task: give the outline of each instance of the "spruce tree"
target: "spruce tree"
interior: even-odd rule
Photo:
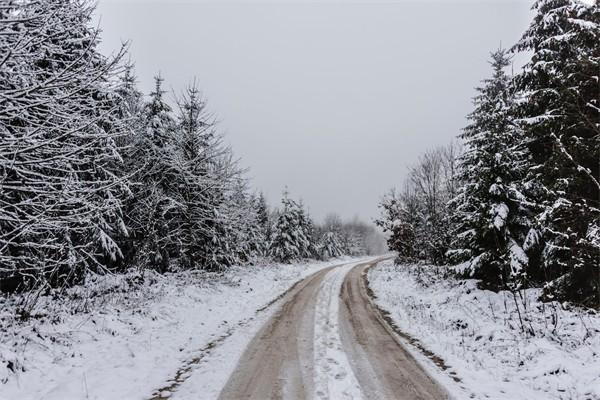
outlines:
[[[344,226],[340,217],[340,216],[334,213],[330,213],[325,217],[323,225],[317,229],[319,239],[318,244],[319,256],[323,259],[327,259],[333,257],[338,257],[344,254],[348,254],[346,248],[347,243],[346,238],[348,236],[343,233],[349,233],[343,231]]]
[[[150,94],[150,98],[141,111],[141,115],[133,116],[134,121],[139,121],[126,149],[128,173],[133,176],[132,193],[127,205],[127,223],[130,232],[129,249],[134,255],[130,260],[142,266],[147,266],[164,273],[169,267],[170,257],[176,250],[177,241],[175,225],[175,219],[179,205],[175,199],[175,188],[172,183],[177,181],[177,171],[175,167],[175,143],[174,139],[175,125],[170,106],[163,100],[164,92],[162,88],[163,79],[158,75],[155,79],[155,89]],[[130,87],[134,84],[129,82]]]
[[[143,93],[138,89],[137,82],[137,78],[135,74],[133,64],[130,62],[124,66],[124,71],[119,78],[119,85],[114,93],[116,94],[117,112],[118,118],[123,121],[125,127],[125,131],[123,135],[117,138],[116,142],[121,152],[126,153],[128,149],[127,148],[132,142],[136,135],[144,129],[142,117],[144,105]]]
[[[536,265],[540,278],[549,281],[546,292],[559,298],[590,304],[600,304],[600,283],[598,223],[600,219],[600,174],[598,161],[600,157],[600,104],[598,78],[600,67],[600,11],[597,4],[588,4],[575,0],[537,0],[534,5],[535,16],[530,26],[515,47],[517,51],[532,52],[531,60],[518,77],[518,86],[525,100],[520,108],[521,119],[532,160],[525,182],[529,197],[537,208],[536,229],[531,232],[528,242],[539,261]]]
[[[301,253],[303,258],[317,258],[319,254],[317,243],[317,237],[315,228],[314,223],[308,211],[304,205],[304,204],[301,200],[296,209],[298,216],[299,225],[300,229],[304,234],[307,240],[307,242],[305,246],[301,248]]]
[[[343,253],[341,242],[339,237],[339,233],[334,231],[326,231],[323,236],[319,247],[319,251],[321,258],[326,260],[331,258],[340,257]]]
[[[122,200],[127,190],[127,181],[117,174],[121,160],[115,141],[124,131],[123,121],[119,117],[114,101],[123,51],[108,59],[98,52],[99,31],[91,26],[93,7],[87,1],[65,1],[56,2],[11,2],[1,13],[0,107],[0,180],[2,184],[0,194],[0,263],[3,267],[1,274],[11,290],[30,278],[55,285],[76,282],[88,271],[104,272],[108,266],[122,256],[114,237],[127,234],[122,219]]]
[[[200,268],[208,270],[221,270],[236,262],[232,247],[231,226],[225,211],[226,193],[230,186],[232,177],[238,173],[232,166],[229,149],[222,145],[220,136],[216,133],[213,119],[206,109],[206,103],[201,99],[199,91],[193,83],[178,102],[179,108],[179,119],[177,131],[178,160],[176,199],[179,205],[177,223],[177,229],[182,266],[186,268]]]
[[[248,193],[247,182],[242,176],[233,179],[233,184],[229,192],[225,213],[229,218],[229,223],[231,227],[231,234],[232,242],[230,246],[235,253],[236,257],[236,263],[245,264],[253,262],[257,256],[264,255],[264,240],[263,231],[260,224],[257,206],[258,199]]]
[[[270,254],[275,260],[286,263],[306,257],[309,251],[310,245],[310,241],[306,227],[306,221],[303,221],[302,210],[298,203],[289,198],[287,191],[285,191],[281,201],[282,207],[279,213],[274,229],[272,239],[270,246]]]
[[[504,70],[511,64],[506,50],[500,49],[491,54],[492,77],[483,81],[483,86],[476,89],[478,93],[474,100],[475,109],[468,117],[471,123],[464,130],[461,136],[465,143],[466,150],[460,162],[460,179],[462,185],[450,208],[455,210],[454,217],[457,224],[454,228],[455,239],[450,254],[470,259],[469,271],[472,276],[481,279],[484,286],[496,289],[506,287],[512,277],[523,279],[528,260],[522,248],[527,228],[524,209],[521,204],[518,183],[522,176],[525,158],[521,146],[521,134],[515,125],[511,113],[515,99],[510,79]]]
[[[262,255],[266,255],[267,254],[272,234],[272,225],[271,218],[268,206],[264,194],[261,192],[257,199],[255,199],[255,204],[257,215],[258,220],[257,221],[264,241],[260,247]]]

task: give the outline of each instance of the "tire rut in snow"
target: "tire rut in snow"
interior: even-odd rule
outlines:
[[[256,310],[254,316],[245,319],[227,329],[227,331],[220,336],[206,344],[204,347],[196,351],[198,355],[184,362],[183,364],[166,383],[165,385],[155,390],[149,400],[168,400],[177,390],[191,375],[195,366],[199,365],[206,357],[210,355],[213,350],[236,332],[240,328],[244,327],[254,320],[256,316],[264,312],[291,292],[300,284],[305,280],[300,279],[289,288],[260,308]]]
[[[392,330],[374,307],[367,293],[366,282],[363,278],[366,269],[382,259],[345,266],[331,267],[320,271],[303,280],[296,288],[285,296],[280,306],[251,341],[219,396],[220,400],[252,399],[256,400],[279,399],[352,399],[439,400],[447,398],[444,389],[432,379],[402,345]]]
[[[354,267],[347,275],[342,285],[340,313],[340,324],[342,341],[352,361],[352,365],[362,390],[365,399],[428,400],[440,400],[449,398],[446,391],[430,376],[401,343],[393,330],[382,317],[368,295],[367,281],[364,277],[367,269],[376,264],[379,260]]]
[[[315,305],[322,280],[334,267],[328,267],[310,276],[297,285],[295,289],[285,296],[280,307],[254,337],[244,352],[235,370],[230,377],[220,394],[219,399],[252,399],[259,400],[288,398],[299,399],[310,398],[312,391],[313,362],[312,358],[313,350],[314,315]]]
[[[337,268],[329,272],[321,284],[316,303],[314,337],[314,399],[352,399],[357,400],[362,399],[361,390],[342,345],[339,330],[339,295],[344,277],[354,265],[350,265]]]

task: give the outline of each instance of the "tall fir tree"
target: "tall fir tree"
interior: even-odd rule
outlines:
[[[150,98],[140,111],[141,115],[133,116],[136,126],[125,152],[128,166],[128,173],[132,175],[132,194],[127,205],[127,225],[130,231],[130,239],[127,247],[132,256],[128,257],[129,261],[164,272],[169,268],[170,256],[175,253],[178,240],[175,225],[177,212],[179,205],[175,199],[175,188],[172,184],[177,181],[177,171],[175,167],[176,152],[175,145],[175,124],[170,106],[164,101],[163,80],[160,75],[155,77],[155,89],[150,94]],[[128,86],[134,86],[131,81]]]
[[[272,224],[270,212],[264,193],[261,192],[258,197],[255,201],[255,205],[258,219],[257,221],[264,241],[260,247],[262,255],[268,254],[269,244],[271,240],[272,232]]]
[[[511,81],[505,70],[511,63],[506,50],[500,49],[491,54],[492,77],[483,81],[483,86],[476,89],[478,93],[474,100],[475,109],[469,116],[470,123],[460,136],[465,142],[466,150],[460,161],[459,179],[462,183],[457,196],[452,200],[450,209],[454,209],[454,238],[451,255],[470,259],[469,271],[472,276],[479,278],[484,286],[497,289],[508,287],[509,283],[522,282],[525,278],[528,259],[522,247],[528,228],[527,211],[523,206],[522,197],[519,186],[527,160],[522,144],[522,134],[514,122],[511,113],[514,108],[515,96]]]
[[[248,193],[247,180],[240,176],[233,180],[226,203],[226,214],[229,218],[231,229],[232,242],[231,247],[236,255],[236,263],[243,264],[252,263],[258,255],[264,255],[264,244],[265,240],[259,220],[259,216],[257,206],[258,199]]]
[[[305,258],[318,258],[319,252],[317,244],[318,240],[314,224],[309,212],[305,206],[302,200],[298,204],[296,211],[298,215],[298,220],[300,225],[300,229],[304,232],[305,237],[307,238],[307,242],[306,246],[301,249],[302,257]]]
[[[77,282],[88,271],[102,272],[123,255],[114,239],[119,234],[127,235],[122,219],[122,200],[128,189],[126,180],[117,174],[121,160],[115,141],[123,133],[124,127],[115,106],[116,78],[120,71],[124,48],[114,58],[107,58],[98,53],[99,31],[91,25],[93,7],[89,2],[64,0],[59,2],[10,2],[1,14],[0,61],[0,153],[0,203],[0,260],[3,289],[10,290],[21,284],[48,283],[55,285]]]
[[[127,153],[127,148],[131,143],[136,135],[144,128],[142,117],[143,115],[144,101],[142,92],[138,89],[136,77],[133,64],[130,62],[124,66],[124,70],[119,79],[119,85],[115,91],[117,107],[117,117],[122,120],[125,126],[125,131],[123,135],[117,138],[116,142],[120,151]]]
[[[220,136],[216,133],[213,119],[206,109],[206,104],[201,98],[196,85],[192,84],[179,101],[179,119],[177,136],[179,157],[178,167],[177,200],[179,204],[178,233],[182,266],[186,268],[200,268],[208,270],[221,270],[235,263],[235,256],[231,247],[232,239],[228,216],[225,212],[226,193],[231,184],[231,179],[239,173],[232,165],[229,148],[223,147]]]
[[[541,279],[548,281],[547,294],[556,298],[584,303],[600,305],[600,252],[597,226],[600,219],[600,91],[598,86],[600,66],[600,10],[597,3],[589,4],[575,0],[537,0],[533,7],[535,15],[531,25],[513,49],[532,53],[531,60],[518,77],[518,86],[525,100],[520,109],[521,119],[532,161],[525,183],[531,200],[538,207],[536,229],[531,232],[528,242],[531,254],[540,260],[535,266]]]

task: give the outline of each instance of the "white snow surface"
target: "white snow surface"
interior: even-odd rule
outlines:
[[[98,276],[81,286],[69,289],[66,297],[56,302],[48,296],[41,296],[32,311],[34,317],[24,321],[16,321],[15,311],[25,299],[23,295],[0,298],[0,400],[38,400],[102,399],[115,398],[132,400],[150,398],[155,390],[164,387],[177,371],[203,353],[199,351],[217,339],[219,350],[206,355],[199,364],[193,366],[193,373],[206,374],[208,383],[202,398],[215,398],[231,372],[250,339],[272,312],[277,303],[258,313],[299,280],[320,269],[352,260],[347,258],[304,264],[234,267],[221,275],[202,272],[186,272],[162,275],[147,272],[144,279],[136,272],[120,275]],[[172,398],[187,398],[184,382]],[[213,368],[199,368],[210,362]],[[71,313],[75,306],[80,312]]]
[[[339,307],[341,287],[345,276],[356,264],[350,264],[345,266],[336,268],[328,273],[322,283],[317,300],[315,314],[314,345],[314,373],[315,391],[313,399],[349,399],[362,400],[363,396],[357,379],[354,374],[343,347],[339,331]]]
[[[362,396],[359,384],[351,368],[340,339],[338,327],[340,292],[344,277],[350,269],[360,263],[357,259],[327,273],[321,284],[317,297],[314,321],[309,322],[314,324],[314,364],[313,379],[315,383],[312,398],[316,400],[320,399],[361,400]],[[200,398],[216,399],[236,366],[238,361],[244,350],[260,327],[273,313],[263,313],[256,320],[251,328],[245,327],[238,329],[232,337],[203,359],[203,365],[198,367],[170,398],[174,400],[183,400]]]
[[[378,305],[389,312],[391,317],[400,329],[419,341],[423,347],[444,359],[449,369],[444,372],[413,346],[411,351],[429,372],[441,382],[455,399],[540,400],[568,399],[595,400],[600,399],[600,314],[560,303],[541,303],[538,299],[541,292],[537,289],[528,289],[515,299],[510,292],[494,292],[478,289],[475,280],[459,280],[448,276],[450,267],[394,265],[392,261],[387,261],[370,270],[368,277]],[[453,372],[462,381],[454,382],[449,376]],[[523,321],[523,332],[516,303]]]
[[[493,225],[499,232],[506,225],[506,221],[508,216],[509,209],[507,205],[503,203],[497,203],[492,206],[490,213],[493,219]]]

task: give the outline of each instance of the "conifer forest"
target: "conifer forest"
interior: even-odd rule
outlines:
[[[384,399],[600,400],[600,8],[596,0],[542,0],[481,2],[392,0],[383,3],[319,1],[248,2],[109,0],[0,0],[0,400],[167,399]]]

